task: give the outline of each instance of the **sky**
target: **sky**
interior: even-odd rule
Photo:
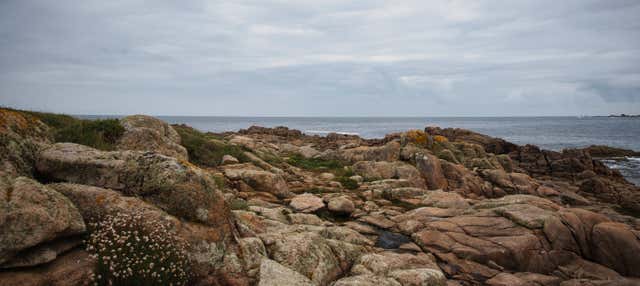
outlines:
[[[526,116],[634,114],[640,114],[640,1],[604,0],[461,1],[297,0],[180,1],[2,0],[0,4],[0,106],[75,114],[119,114],[246,116]]]

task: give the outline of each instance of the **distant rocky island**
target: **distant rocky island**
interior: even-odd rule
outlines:
[[[621,114],[615,115],[617,114],[612,114],[607,117],[640,117],[640,114],[633,115]]]
[[[634,151],[600,146],[555,152],[528,145],[523,146],[463,129],[430,127],[393,134],[377,139],[364,139],[354,135],[334,134],[311,136],[285,127],[267,128],[254,126],[237,132],[205,133],[185,125],[170,125],[151,116],[135,115],[119,119],[83,120],[69,116],[0,108],[0,285],[312,285],[331,286],[436,285],[640,285],[640,189],[598,159],[638,154]]]

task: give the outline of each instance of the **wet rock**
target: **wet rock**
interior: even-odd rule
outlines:
[[[376,242],[375,246],[385,249],[398,249],[401,245],[412,242],[410,238],[401,234],[387,231],[380,231],[379,236]]]
[[[335,226],[332,227],[328,227],[321,232],[321,235],[326,238],[331,239],[342,241],[353,244],[357,245],[370,246],[375,244],[370,240],[358,232],[350,228],[347,227]]]

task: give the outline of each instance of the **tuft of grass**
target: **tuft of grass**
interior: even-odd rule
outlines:
[[[232,200],[229,205],[232,210],[247,210],[249,207],[247,201],[243,200],[245,199],[236,198]]]
[[[203,133],[193,128],[183,125],[173,125],[173,128],[180,134],[182,144],[188,151],[190,161],[200,166],[215,167],[219,165],[224,155],[230,155],[235,157],[241,162],[248,162],[248,157],[244,154],[245,150],[241,147],[225,143],[217,136],[207,133]]]
[[[55,130],[54,137],[56,142],[71,142],[93,147],[94,148],[102,150],[114,150],[117,142],[125,131],[118,119],[99,119],[97,120],[78,120],[75,122],[59,128]]]
[[[341,177],[337,177],[337,181],[341,183],[344,188],[351,190],[357,189],[359,186],[358,182],[348,177],[344,176],[339,176]]]
[[[306,158],[299,154],[291,154],[286,161],[290,164],[297,167],[308,170],[317,171],[333,171],[344,168],[345,165],[341,162],[336,160],[327,160],[319,158]]]
[[[122,127],[118,119],[102,119],[92,120],[80,119],[69,115],[30,111],[14,110],[31,116],[37,118],[51,128],[52,136],[56,142],[68,142],[80,144],[103,150],[114,150],[117,142],[126,130]]]
[[[344,188],[352,190],[358,188],[359,184],[354,180],[349,178],[355,174],[348,165],[340,161],[334,160],[329,160],[318,158],[306,158],[298,154],[292,154],[286,161],[290,164],[297,167],[308,170],[318,172],[330,172],[336,175],[336,181],[340,182]]]

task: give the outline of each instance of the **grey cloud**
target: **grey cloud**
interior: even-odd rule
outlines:
[[[438,115],[545,115],[635,113],[639,111],[640,61],[640,1],[611,1],[451,1],[263,1],[15,1],[0,1],[0,105],[73,113],[128,113],[222,115]]]

